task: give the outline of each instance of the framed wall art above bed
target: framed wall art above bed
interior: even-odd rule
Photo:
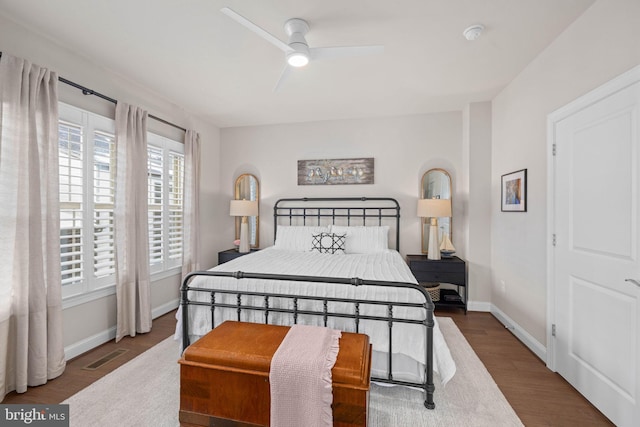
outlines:
[[[308,160],[299,160],[297,172],[298,178],[298,185],[336,185],[359,184],[374,184],[374,158],[358,158],[356,159],[330,159]]]

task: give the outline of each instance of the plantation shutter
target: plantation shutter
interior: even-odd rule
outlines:
[[[58,130],[59,150],[59,180],[60,202],[60,237],[61,259],[61,277],[63,286],[77,283],[83,281],[83,246],[84,242],[83,229],[83,223],[84,207],[83,203],[84,185],[83,160],[83,128],[78,125],[60,121]]]
[[[164,173],[163,169],[164,165],[163,150],[148,143],[148,203],[149,251],[149,258],[151,267],[162,264],[163,260],[164,240],[163,242],[163,228],[164,224],[163,217],[164,186],[163,185]]]
[[[93,221],[94,225],[94,274],[97,279],[115,274],[114,233],[113,221],[114,211],[115,155],[115,138],[112,134],[96,131],[94,135],[93,189],[94,197]]]
[[[169,201],[168,205],[169,217],[169,249],[168,256],[170,266],[176,266],[181,265],[182,252],[183,246],[183,206],[184,184],[184,155],[170,150],[169,155],[170,170],[169,168]]]

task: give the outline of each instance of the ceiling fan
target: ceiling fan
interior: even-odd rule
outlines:
[[[384,50],[384,46],[356,46],[334,47],[324,47],[310,48],[307,43],[305,37],[310,28],[308,24],[305,20],[298,18],[293,18],[286,21],[284,25],[284,29],[289,38],[287,44],[231,9],[227,7],[223,7],[221,12],[282,50],[285,54],[287,63],[273,91],[278,91],[286,80],[293,69],[305,66],[311,61],[315,60],[339,58],[344,57],[359,56],[382,53]]]

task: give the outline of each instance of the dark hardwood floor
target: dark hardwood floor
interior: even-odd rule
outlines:
[[[436,316],[452,318],[485,366],[526,427],[548,426],[614,426],[610,421],[558,374],[550,371],[542,361],[511,333],[490,313],[470,312],[465,316],[463,310],[437,311]]]
[[[451,317],[485,365],[499,387],[526,427],[547,426],[613,426],[611,422],[605,417],[559,375],[548,370],[543,362],[538,358],[489,313],[469,312],[466,316],[462,310],[437,311],[436,316]],[[132,338],[128,337],[117,343],[112,341],[101,346],[68,362],[64,375],[42,386],[29,388],[24,394],[11,393],[4,398],[3,404],[17,403],[46,404],[59,403],[173,334],[175,326],[175,311],[154,320],[152,332]],[[120,347],[129,351],[92,372],[82,368]]]
[[[7,395],[1,403],[6,404],[28,403],[33,404],[50,404],[59,403],[83,389],[102,377],[126,363],[174,333],[176,323],[175,310],[158,318],[154,319],[151,332],[137,335],[135,338],[125,337],[116,344],[114,339],[67,362],[65,372],[59,377],[50,381],[45,385],[29,388],[26,393],[20,394],[13,392]],[[124,349],[128,351],[95,370],[87,370],[83,368],[103,357],[116,349]]]

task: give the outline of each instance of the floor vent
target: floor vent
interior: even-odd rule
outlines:
[[[129,351],[128,349],[119,348],[109,353],[101,358],[82,368],[82,369],[87,370],[95,370],[101,367],[120,356]]]

